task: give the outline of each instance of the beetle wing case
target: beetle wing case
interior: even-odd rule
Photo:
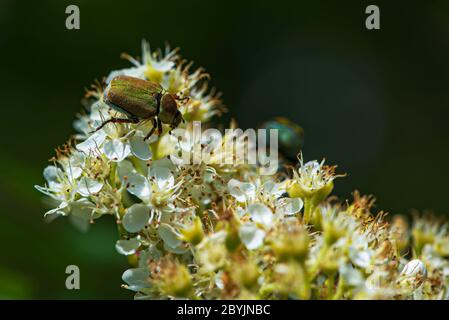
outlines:
[[[163,89],[157,84],[137,78],[126,76],[117,76],[111,80],[104,94],[104,100],[113,108],[132,117],[142,118],[144,119],[153,117],[157,115],[160,96]]]

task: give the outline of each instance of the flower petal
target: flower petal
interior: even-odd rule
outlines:
[[[366,268],[370,266],[372,256],[368,250],[364,250],[360,251],[355,248],[352,245],[349,249],[349,257],[353,263],[357,266],[362,268]]]
[[[44,177],[48,183],[54,182],[59,183],[59,180],[62,175],[62,171],[58,168],[55,166],[48,166],[44,169],[43,174]]]
[[[87,154],[89,154],[98,151],[101,146],[106,138],[106,134],[103,130],[99,130],[91,135],[88,139],[81,143],[76,145],[76,149],[77,149]]]
[[[252,250],[259,248],[263,243],[263,241],[265,237],[265,232],[252,223],[246,223],[241,226],[239,230],[239,234],[240,238],[247,249]]]
[[[143,137],[136,135],[130,139],[130,146],[132,154],[138,158],[142,160],[147,160],[151,159],[152,155],[149,145],[144,141],[144,137]]]
[[[285,187],[280,183],[276,183],[271,180],[267,180],[263,185],[263,192],[265,197],[272,198],[279,198],[285,192]]]
[[[126,158],[131,152],[130,147],[128,144],[123,142],[119,139],[112,139],[114,140],[109,140],[104,143],[103,150],[107,158],[115,162],[119,162]]]
[[[139,174],[131,173],[128,177],[128,183],[129,185],[127,189],[128,191],[139,198],[144,201],[149,201],[149,200],[151,193],[150,187],[147,179],[143,176]]]
[[[136,171],[133,165],[130,161],[126,160],[122,161],[117,164],[117,171],[119,179],[123,181],[124,177],[128,177],[132,174],[136,174]]]
[[[95,207],[95,205],[86,199],[81,199],[77,201],[76,201],[71,204],[71,214],[77,216],[86,220],[90,221],[92,217],[92,211]]]
[[[173,227],[168,224],[164,223],[162,223],[159,228],[158,231],[159,235],[167,246],[170,248],[176,248],[183,242],[179,239],[179,235]]]
[[[110,115],[111,108],[104,102],[100,100],[94,103],[93,103],[91,107],[91,111],[89,116],[90,120],[94,122],[93,124],[95,128],[98,126],[100,126],[103,122],[107,120]]]
[[[243,183],[235,179],[231,179],[228,183],[228,189],[230,193],[237,201],[241,202],[245,202],[249,200],[254,198],[255,196],[256,189],[254,185],[250,183]]]
[[[96,180],[86,177],[82,177],[79,181],[78,183],[77,192],[81,195],[86,197],[99,192],[102,188],[104,184]]]
[[[299,212],[303,207],[303,202],[301,198],[281,198],[277,203],[276,213],[284,216],[293,215]]]
[[[132,268],[125,271],[122,276],[122,280],[128,284],[128,288],[133,291],[139,291],[143,288],[147,288],[151,286],[150,285],[148,281],[149,273],[149,271],[145,268]]]
[[[138,249],[140,245],[140,241],[136,238],[132,238],[134,239],[124,240],[124,239],[116,241],[116,250],[121,254],[125,255],[129,255],[134,254],[137,249]]]
[[[255,203],[248,206],[248,211],[251,217],[254,222],[259,223],[265,226],[266,227],[271,227],[273,223],[274,216],[272,212],[268,207],[263,204],[259,203]]]
[[[149,221],[150,215],[150,209],[146,206],[142,204],[135,204],[128,208],[122,220],[122,224],[126,231],[133,233],[137,232],[143,229]]]
[[[174,184],[174,178],[172,174],[168,168],[164,167],[152,167],[150,171],[150,176],[154,178],[158,188],[161,190],[162,189],[167,189],[171,188]]]
[[[46,217],[54,215],[61,215],[63,216],[68,214],[68,209],[69,204],[67,202],[63,201],[59,204],[59,206],[46,212],[44,215],[44,217]]]
[[[81,217],[73,215],[69,215],[69,219],[72,225],[79,231],[83,233],[85,233],[89,230],[90,226],[90,222],[87,220]]]
[[[359,270],[355,268],[349,263],[345,263],[345,264],[340,265],[339,270],[340,276],[344,279],[344,283],[352,287],[359,287],[364,285],[365,279],[363,275]]]

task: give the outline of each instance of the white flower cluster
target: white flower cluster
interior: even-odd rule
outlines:
[[[180,161],[179,152],[192,153],[195,144],[179,142],[165,126],[160,136],[154,135],[146,142],[144,138],[152,125],[148,123],[109,123],[96,131],[104,121],[121,115],[103,102],[103,88],[99,86],[87,94],[90,100],[89,113],[79,116],[75,123],[78,133],[69,143],[58,149],[51,165],[44,169],[45,186],[35,186],[54,202],[54,208],[45,213],[47,217],[67,216],[79,227],[85,229],[96,219],[104,215],[112,215],[118,224],[119,236],[116,246],[118,252],[129,257],[131,268],[123,273],[125,287],[136,292],[136,298],[257,299],[449,299],[449,228],[428,218],[416,217],[411,229],[404,217],[398,216],[388,223],[383,213],[372,215],[373,198],[354,193],[354,201],[341,204],[329,196],[333,188],[336,168],[316,161],[303,162],[302,158],[292,174],[261,175],[257,164],[228,164],[218,160],[224,157],[233,157],[236,149],[247,147],[243,142],[230,151],[216,148],[208,162],[191,163]],[[106,78],[106,84],[119,74],[157,82],[164,90],[185,101],[178,106],[186,122],[180,126],[191,132],[193,120],[207,125],[211,117],[224,111],[217,95],[207,90],[207,75],[200,69],[190,73],[191,64],[184,63],[174,50],[151,52],[148,44],[143,42],[142,62],[126,56],[135,66],[113,72]],[[201,141],[201,148],[207,147],[209,141]],[[235,138],[226,135],[222,141]]]

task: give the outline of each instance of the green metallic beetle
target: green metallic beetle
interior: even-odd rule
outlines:
[[[147,140],[157,128],[159,136],[162,132],[162,123],[170,125],[171,129],[176,128],[183,119],[181,112],[178,109],[177,101],[175,101],[180,99],[175,95],[165,92],[159,84],[149,81],[133,77],[121,75],[112,79],[104,92],[103,97],[104,102],[113,109],[127,116],[127,118],[112,118],[102,123],[96,130],[97,131],[104,127],[107,123],[137,123],[147,120],[151,120],[153,127],[143,140]]]
[[[273,129],[278,129],[279,141],[278,139],[279,150],[282,155],[290,161],[296,161],[298,154],[302,148],[304,141],[304,131],[300,126],[286,118],[282,117],[274,117],[276,118],[266,121],[258,127],[265,130]]]

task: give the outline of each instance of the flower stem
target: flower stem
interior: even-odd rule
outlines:
[[[304,201],[304,223],[307,224],[309,223],[312,217],[313,213],[315,209],[315,206],[314,206],[311,198],[305,198]]]

